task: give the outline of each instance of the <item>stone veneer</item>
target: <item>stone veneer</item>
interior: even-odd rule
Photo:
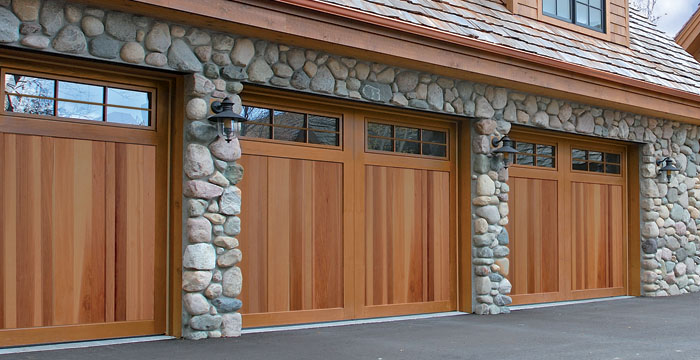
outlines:
[[[511,283],[506,279],[509,269],[509,237],[504,227],[508,221],[508,173],[491,154],[490,138],[508,133],[513,124],[634,142],[642,145],[641,168],[642,268],[643,295],[663,296],[700,291],[700,275],[697,226],[700,222],[700,185],[697,178],[698,127],[681,123],[534,95],[462,80],[275,43],[160,21],[155,19],[50,0],[0,0],[0,44],[154,68],[187,72],[186,111],[184,153],[184,197],[183,316],[184,336],[191,339],[240,335],[240,295],[243,276],[236,264],[243,259],[235,237],[240,231],[241,192],[235,185],[242,179],[243,169],[237,162],[241,154],[237,140],[229,144],[216,138],[216,129],[206,122],[209,101],[230,97],[236,102],[236,111],[240,111],[243,82],[406,108],[460,115],[473,121],[472,139],[473,297],[474,311],[482,315],[509,312]],[[655,160],[663,156],[675,158],[681,170],[667,185],[657,176]]]

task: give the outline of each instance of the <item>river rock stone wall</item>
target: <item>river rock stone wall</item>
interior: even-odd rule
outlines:
[[[306,49],[139,16],[53,0],[0,0],[0,44],[157,69],[185,72],[187,80],[184,152],[183,323],[185,336],[192,339],[240,335],[241,324],[239,295],[243,276],[236,265],[243,260],[236,237],[240,231],[241,192],[236,186],[244,172],[236,162],[242,154],[238,142],[226,143],[216,137],[216,129],[206,121],[210,101],[230,97],[236,104],[236,111],[241,112],[241,92],[245,84],[256,84],[353,100],[462,116],[473,124],[471,144],[460,144],[472,147],[473,310],[480,314],[506,313],[511,302],[509,276],[509,236],[504,226],[508,223],[508,173],[491,154],[490,138],[509,133],[512,124],[635,142],[642,146],[641,169],[642,238],[638,240],[643,252],[641,274],[644,296],[662,296],[700,290],[700,275],[697,226],[700,220],[700,186],[697,178],[698,128],[694,126],[520,92],[359,59],[337,56],[313,49]],[[655,160],[668,155],[676,160],[682,171],[667,184],[656,174]]]

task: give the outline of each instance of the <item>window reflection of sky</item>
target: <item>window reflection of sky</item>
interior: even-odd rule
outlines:
[[[5,110],[15,112],[44,115],[55,115],[60,117],[108,122],[133,125],[146,126],[150,125],[149,117],[151,104],[150,93],[146,92],[113,88],[67,81],[61,81],[21,75],[6,74],[4,81],[5,92],[23,95],[47,97],[51,99],[45,99],[23,96],[6,95],[5,102]],[[57,113],[54,114],[54,98],[57,99]],[[106,119],[104,119],[105,110],[103,105],[106,101],[108,105],[106,109]],[[122,108],[118,106],[126,106],[145,110]],[[105,100],[105,90],[107,96]]]

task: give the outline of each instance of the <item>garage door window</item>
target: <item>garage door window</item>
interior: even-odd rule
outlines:
[[[516,148],[518,152],[516,159],[516,164],[519,165],[531,166],[547,168],[556,168],[556,147],[552,145],[516,141]]]
[[[249,121],[243,124],[242,133],[244,137],[275,140],[281,141],[325,145],[336,147],[340,146],[340,118],[308,113],[251,106],[244,106],[242,115]]]
[[[427,156],[434,157],[447,158],[447,132],[443,131],[410,127],[370,122],[367,125],[367,149],[374,151],[391,152]]]
[[[597,151],[578,149],[573,148],[572,151],[572,169],[574,170],[598,173],[602,173],[619,175],[621,171],[621,156],[620,154]]]
[[[152,126],[153,98],[153,91],[149,89],[125,88],[118,85],[89,83],[81,79],[54,79],[40,75],[16,73],[9,71],[3,73],[4,112],[46,116],[61,119],[86,120],[106,123],[148,127]]]

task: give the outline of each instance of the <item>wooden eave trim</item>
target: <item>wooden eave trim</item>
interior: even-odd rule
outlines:
[[[83,3],[150,16],[157,12],[159,18],[176,22],[183,22],[183,12],[188,14],[186,24],[215,30],[260,38],[296,46],[322,50],[344,56],[350,56],[458,78],[512,88],[519,91],[528,92],[674,120],[700,124],[700,96],[526,53],[476,40],[404,23],[327,4],[320,4],[309,1],[225,0],[211,0],[204,3],[181,0],[75,0]],[[368,18],[359,21],[349,17]],[[324,8],[315,11],[316,5]]]
[[[675,38],[676,43],[677,43],[687,51],[692,54],[699,48],[698,43],[700,43],[700,8],[698,8],[693,15],[678,33]]]

